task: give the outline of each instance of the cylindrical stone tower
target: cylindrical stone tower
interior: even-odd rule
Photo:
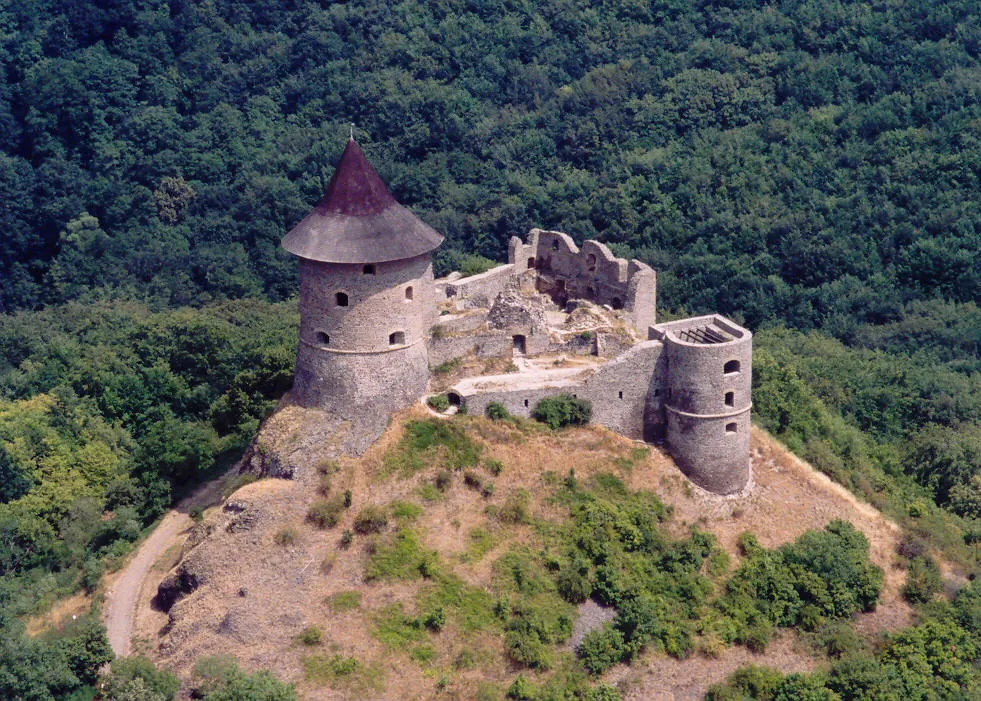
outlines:
[[[729,494],[742,490],[749,478],[752,341],[750,332],[719,317],[704,317],[675,324],[665,324],[666,330],[662,337],[667,358],[667,388],[665,400],[667,445],[677,464],[693,482],[714,493]]]
[[[435,320],[435,300],[431,254],[444,238],[402,206],[393,197],[352,138],[347,146],[324,196],[311,213],[287,234],[281,245],[300,259],[300,328],[293,397],[301,406],[324,408],[342,418],[357,422],[358,416],[388,414],[410,404],[424,393],[429,374],[425,335]]]

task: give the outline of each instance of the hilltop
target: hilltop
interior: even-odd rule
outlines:
[[[248,668],[266,668],[297,684],[302,698],[422,698],[442,692],[448,698],[501,698],[519,675],[536,684],[592,686],[574,661],[571,641],[612,616],[613,609],[567,603],[557,593],[552,567],[566,567],[561,525],[570,521],[570,492],[629,503],[639,493],[648,517],[656,520],[663,501],[661,532],[670,542],[683,543],[699,533],[707,555],[697,571],[710,588],[696,618],[704,622],[706,606],[744,559],[739,534],[752,531],[763,548],[774,548],[837,519],[848,519],[869,539],[869,559],[885,573],[881,596],[874,612],[857,615],[856,627],[865,637],[909,625],[912,613],[899,594],[905,573],[895,555],[900,533],[894,524],[794,457],[762,430],[752,429],[753,488],[735,497],[717,497],[690,485],[665,454],[596,426],[552,432],[531,422],[500,422],[478,417],[437,418],[420,406],[399,415],[375,446],[359,459],[334,459],[329,445],[320,453],[306,450],[295,480],[263,479],[240,488],[224,504],[209,510],[192,532],[179,561],[162,590],[178,599],[167,614],[144,607],[138,611],[136,637],[140,649],[186,678],[202,656],[231,654]],[[796,633],[778,632],[764,656],[722,643],[717,634],[693,625],[685,652],[670,658],[654,644],[630,666],[616,665],[597,680],[616,687],[624,698],[698,698],[740,665],[764,660],[786,671],[807,671],[821,664]],[[507,631],[520,607],[537,608],[548,626],[564,626],[556,617],[567,616],[572,628],[541,647],[546,672],[515,661]],[[318,417],[312,412],[288,406],[263,426],[267,449],[275,451]],[[308,517],[313,503],[341,499],[350,491],[351,508],[336,508],[337,524],[323,530]],[[501,617],[502,598],[511,611]]]

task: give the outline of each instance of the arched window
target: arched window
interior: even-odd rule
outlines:
[[[727,407],[734,407],[734,392],[730,391],[725,393],[724,398],[724,402]]]
[[[389,345],[401,345],[405,343],[405,333],[401,331],[397,331],[390,334],[389,339]]]
[[[588,272],[595,272],[596,268],[596,264],[597,260],[595,254],[587,254],[587,260]]]
[[[726,362],[724,366],[724,374],[735,374],[740,372],[740,362],[737,360],[731,360]]]
[[[376,264],[365,264],[363,267],[363,275],[376,275]]]
[[[347,294],[343,292],[337,292],[335,295],[335,302],[336,306],[341,307],[347,307],[349,304],[349,299]]]
[[[413,300],[414,291],[412,286],[409,286],[405,288],[405,299],[409,301]]]
[[[733,434],[737,433],[737,422],[726,423],[725,430],[727,434]]]
[[[316,333],[317,342],[322,345],[329,345],[330,339],[329,335],[321,330]]]

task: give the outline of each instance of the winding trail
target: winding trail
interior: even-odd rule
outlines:
[[[184,544],[194,523],[189,514],[194,507],[206,508],[221,501],[223,488],[228,477],[237,471],[235,467],[222,476],[203,485],[167,513],[148,537],[114,578],[106,594],[103,618],[110,644],[117,657],[129,656],[131,648],[131,641],[138,604],[143,600],[146,586],[156,584],[147,581],[153,566],[174,544]]]

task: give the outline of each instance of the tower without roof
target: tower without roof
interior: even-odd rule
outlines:
[[[412,403],[424,393],[429,373],[425,334],[435,320],[435,302],[431,253],[444,238],[395,200],[353,139],[349,141],[324,196],[313,210],[284,237],[282,247],[299,258],[299,299],[300,325],[293,397],[302,406],[323,408],[342,418],[353,419],[382,411],[385,416]]]

